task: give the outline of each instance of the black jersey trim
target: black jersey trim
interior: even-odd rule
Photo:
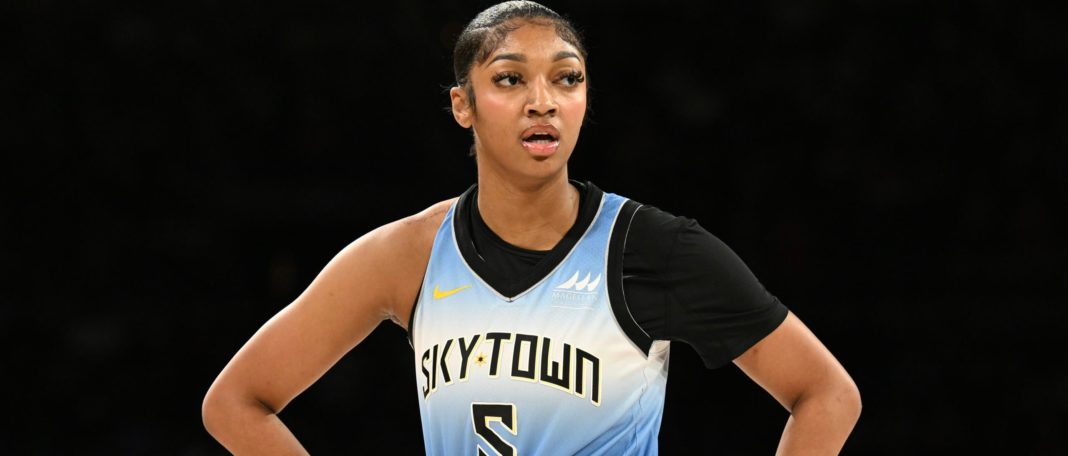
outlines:
[[[413,335],[414,333],[414,323],[416,311],[417,310],[423,286],[421,282],[419,291],[418,291],[409,316],[407,330],[407,338],[409,342],[410,346],[414,347]],[[429,268],[429,260],[428,262],[428,270]],[[425,280],[425,274],[424,272],[424,282]]]
[[[623,283],[623,255],[627,237],[635,215],[641,204],[627,199],[620,209],[611,233],[608,251],[607,274],[607,289],[612,310],[618,324],[630,340],[648,357],[653,339],[639,325],[632,315],[626,301]]]
[[[485,262],[476,249],[471,235],[470,204],[475,204],[477,184],[473,185],[461,195],[457,202],[453,217],[453,232],[456,245],[464,262],[477,278],[503,299],[509,302],[517,299],[538,285],[568,258],[578,243],[591,228],[603,205],[604,193],[590,182],[586,182],[587,192],[581,204],[576,221],[560,241],[531,270],[529,274],[517,280],[511,280]]]

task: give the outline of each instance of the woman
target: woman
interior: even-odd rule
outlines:
[[[265,324],[235,356],[208,391],[203,410],[206,428],[228,449],[239,454],[299,454],[305,451],[276,414],[386,318],[407,329],[414,347],[425,447],[429,454],[656,454],[670,339],[692,344],[710,368],[732,361],[791,412],[778,449],[781,454],[837,454],[860,414],[859,392],[845,370],[800,321],[762,287],[732,251],[693,222],[568,179],[567,162],[577,142],[586,110],[586,53],[572,26],[557,14],[534,2],[505,2],[480,13],[461,34],[453,56],[457,85],[449,91],[455,122],[472,130],[479,182],[460,196],[369,232],[339,253],[300,297]]]

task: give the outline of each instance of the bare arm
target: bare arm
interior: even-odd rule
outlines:
[[[216,379],[204,399],[202,411],[204,423],[209,433],[234,454],[278,455],[308,454],[277,415],[294,398],[317,380],[346,353],[358,344],[385,319],[406,323],[426,266],[434,230],[441,219],[440,204],[423,213],[382,227],[360,238],[341,251],[298,298],[263,325],[237,353]]]
[[[786,424],[776,455],[782,456],[835,455],[839,453],[860,415],[861,401],[858,388],[843,367],[806,326],[791,312],[778,328],[735,360],[735,364],[752,379],[767,391],[792,414]]]

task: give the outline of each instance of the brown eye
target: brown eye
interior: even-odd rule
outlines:
[[[493,81],[499,85],[510,87],[510,86],[514,86],[520,83],[522,79],[521,76],[515,73],[499,73],[493,77]]]
[[[582,73],[575,71],[566,74],[561,77],[560,80],[564,85],[570,87],[575,86],[584,81]]]

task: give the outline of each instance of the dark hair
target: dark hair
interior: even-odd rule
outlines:
[[[523,22],[541,25],[554,26],[556,33],[561,39],[575,47],[585,62],[587,54],[578,32],[568,20],[547,7],[532,1],[519,0],[503,2],[487,8],[470,21],[458,37],[453,53],[453,62],[456,85],[466,90],[471,108],[475,108],[473,90],[469,83],[469,74],[473,64],[484,62],[508,35],[521,26]]]

